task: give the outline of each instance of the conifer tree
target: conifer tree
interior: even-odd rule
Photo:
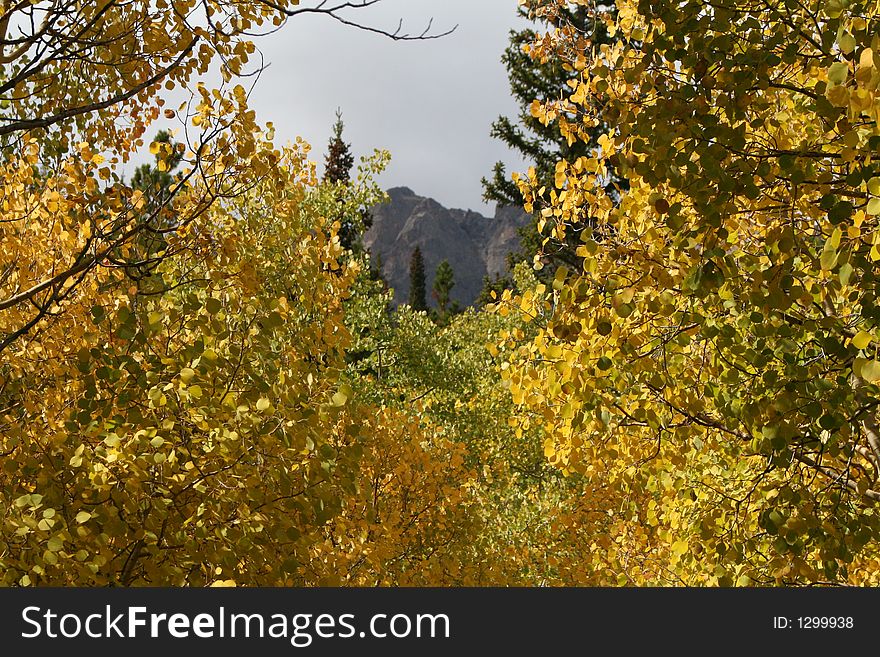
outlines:
[[[571,142],[561,134],[558,118],[545,124],[531,112],[532,102],[558,99],[573,94],[569,82],[579,80],[580,73],[556,58],[544,62],[536,61],[523,48],[536,41],[536,29],[527,28],[520,30],[511,30],[509,44],[501,59],[507,70],[511,93],[519,108],[516,120],[502,115],[492,125],[491,136],[502,141],[536,168],[538,180],[549,188],[553,187],[556,163],[561,159],[572,160],[589,154],[596,146],[596,140],[607,128],[599,124],[591,132],[590,139]],[[537,23],[541,33],[568,23],[573,26],[590,41],[595,48],[613,42],[602,22],[594,20],[594,10],[590,7],[560,8],[556,17],[533,18],[530,14],[536,3],[531,0],[518,8],[520,15]],[[491,179],[483,178],[484,200],[507,206],[523,206],[523,197],[501,161],[495,165]]]
[[[450,293],[455,284],[454,277],[454,272],[450,264],[447,260],[443,260],[439,265],[436,272],[432,290],[432,295],[438,305],[439,313],[441,319],[446,315],[450,305]]]
[[[337,109],[336,118],[325,159],[325,171],[323,179],[324,183],[347,186],[351,183],[351,171],[354,164],[354,157],[351,151],[351,145],[343,139],[344,124],[341,109]],[[341,216],[337,218],[340,222],[339,239],[345,249],[357,251],[361,250],[360,237],[371,226],[372,221],[368,208],[361,208],[349,216]]]
[[[417,246],[413,251],[410,264],[410,279],[409,302],[410,307],[416,311],[427,311],[426,292],[426,282],[424,260],[419,246]]]
[[[156,165],[143,164],[136,169],[131,182],[133,188],[143,191],[146,197],[154,203],[160,203],[166,199],[174,181],[172,172],[179,164],[182,158],[181,151],[167,130],[160,130],[153,139],[151,150],[155,157]],[[160,165],[160,161],[165,163]]]
[[[143,193],[144,205],[141,211],[150,229],[142,232],[134,241],[134,247],[125,257],[120,253],[116,258],[118,263],[125,262],[124,272],[132,279],[140,284],[142,280],[149,276],[166,252],[167,246],[166,234],[177,226],[179,220],[176,216],[172,207],[171,200],[177,190],[176,185],[181,177],[173,172],[182,162],[183,145],[175,141],[169,131],[159,130],[151,142],[150,151],[155,157],[155,164],[141,164],[135,171],[131,180],[131,187]]]
[[[381,253],[377,253],[374,257],[371,252],[370,256],[369,279],[373,281],[381,283],[383,289],[387,290],[389,286],[387,281],[383,273],[383,267],[384,265]]]
[[[607,131],[607,126],[599,124],[590,131],[590,138],[575,140],[572,144],[561,132],[558,118],[545,124],[531,113],[534,100],[547,101],[569,96],[574,92],[568,82],[579,79],[580,73],[556,57],[543,62],[534,60],[523,48],[536,40],[536,29],[527,28],[520,30],[511,30],[509,44],[502,56],[502,62],[506,67],[512,95],[519,108],[517,118],[501,116],[492,125],[491,136],[502,141],[534,167],[540,185],[549,190],[554,188],[556,163],[562,160],[573,161],[580,157],[588,156],[596,150],[598,136]],[[564,240],[551,239],[547,244],[542,244],[545,237],[537,229],[540,208],[536,208],[536,217],[519,230],[522,245],[519,253],[513,255],[511,265],[521,261],[531,262],[538,252],[550,266],[544,271],[551,279],[556,268],[561,265],[579,269],[581,260],[576,254],[581,231],[592,223],[584,216],[580,225],[570,226]],[[531,14],[537,2],[530,0],[518,10],[522,17],[534,21],[541,33],[569,23],[597,49],[600,45],[613,42],[602,22],[594,20],[593,8],[584,6],[559,8],[558,15],[535,18]],[[523,197],[503,163],[497,162],[491,177],[482,179],[484,200],[504,206],[523,207]],[[619,182],[612,172],[610,184]]]
[[[336,122],[333,128],[333,132],[328,145],[328,150],[325,160],[325,172],[323,180],[330,183],[348,184],[351,179],[351,170],[354,164],[354,157],[351,152],[351,145],[343,140],[344,124],[341,109],[336,110]]]

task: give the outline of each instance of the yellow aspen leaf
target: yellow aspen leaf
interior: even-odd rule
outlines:
[[[864,331],[859,331],[852,339],[852,343],[857,349],[861,350],[866,349],[872,340],[872,336],[868,333]]]
[[[836,62],[829,67],[827,72],[829,81],[836,85],[840,85],[844,84],[849,72],[849,67],[847,63],[843,62]]]

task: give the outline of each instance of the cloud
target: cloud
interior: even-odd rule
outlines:
[[[345,136],[358,156],[379,147],[390,150],[393,163],[380,181],[385,188],[403,184],[448,206],[482,209],[480,177],[488,176],[496,160],[507,161],[514,171],[523,168],[522,162],[501,143],[488,137],[491,123],[500,114],[515,115],[517,110],[509,94],[506,72],[499,59],[507,44],[509,30],[523,23],[517,17],[515,0],[384,0],[376,6],[348,14],[366,24],[393,30],[402,18],[405,31],[420,33],[432,16],[435,31],[459,25],[452,35],[435,41],[399,42],[337,23],[327,17],[307,15],[294,18],[281,30],[257,41],[269,67],[261,77],[249,100],[260,122],[273,121],[279,143],[301,136],[312,144],[315,159],[322,159],[337,107],[342,107],[346,128]]]

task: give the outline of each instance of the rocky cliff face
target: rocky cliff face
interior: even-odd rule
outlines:
[[[518,208],[499,208],[493,218],[471,211],[445,208],[432,199],[419,196],[407,187],[388,189],[390,202],[372,208],[373,224],[364,237],[364,243],[375,258],[381,256],[383,274],[394,291],[394,304],[406,302],[409,289],[409,265],[411,255],[416,246],[420,247],[424,257],[429,298],[437,266],[443,259],[448,260],[454,271],[455,285],[450,296],[463,307],[472,304],[478,296],[485,276],[493,277],[507,272],[506,260],[507,254],[518,250],[520,245],[517,229],[529,221],[528,215]],[[429,305],[436,306],[434,299],[428,298]]]

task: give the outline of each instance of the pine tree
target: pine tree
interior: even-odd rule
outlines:
[[[567,82],[580,79],[580,72],[563,65],[559,58],[543,63],[534,61],[522,48],[534,41],[538,31],[528,28],[510,31],[510,42],[501,59],[507,70],[512,95],[519,108],[516,120],[501,115],[492,125],[491,136],[504,142],[535,168],[540,185],[553,189],[556,163],[561,160],[573,161],[594,151],[599,136],[607,130],[607,126],[599,125],[592,130],[590,140],[576,140],[572,145],[560,132],[557,120],[545,126],[530,113],[533,100],[551,100],[570,95],[573,91]],[[576,254],[581,231],[592,223],[586,216],[579,226],[570,226],[565,241],[554,240],[542,245],[545,235],[539,234],[537,213],[532,222],[520,229],[521,248],[509,264],[522,261],[530,262],[540,252],[545,262],[554,266],[545,268],[545,276],[552,277],[557,266],[564,265],[570,268],[580,268],[581,260]],[[540,31],[551,30],[564,24],[572,24],[598,48],[600,44],[613,42],[602,22],[594,19],[593,9],[589,7],[561,8],[557,18],[530,18],[530,11],[535,2],[531,0],[518,10],[523,17],[538,22]],[[490,179],[482,178],[484,200],[506,206],[522,207],[523,199],[502,162],[497,162]],[[613,6],[603,5],[604,9],[613,10]],[[612,175],[611,183],[619,181]]]
[[[328,145],[328,150],[325,160],[325,172],[323,180],[330,183],[349,184],[351,179],[351,170],[354,164],[354,157],[351,152],[351,146],[343,140],[344,124],[341,109],[337,109],[336,114],[337,120],[333,128],[333,132]]]
[[[150,276],[166,251],[168,245],[166,234],[176,226],[178,219],[175,214],[171,202],[180,178],[174,171],[180,164],[183,158],[183,145],[175,142],[169,131],[161,130],[153,138],[150,149],[155,158],[155,164],[143,164],[136,168],[131,181],[132,188],[142,192],[145,203],[141,211],[144,222],[150,229],[144,231],[133,240],[133,247],[127,255],[118,254],[116,258],[117,262],[127,262],[124,272],[140,285],[142,280]]]
[[[369,279],[372,281],[381,283],[383,289],[386,290],[390,287],[383,273],[383,269],[384,263],[381,254],[377,253],[374,258],[371,253],[370,256]]]
[[[341,109],[337,109],[333,132],[328,144],[328,149],[325,159],[325,171],[323,179],[325,183],[348,186],[351,182],[351,171],[354,165],[354,157],[351,151],[351,145],[343,140],[344,125]],[[342,216],[338,217],[340,224],[339,236],[342,246],[347,249],[357,251],[361,249],[360,238],[365,231],[372,225],[372,219],[368,209],[362,208],[353,216]]]
[[[182,155],[171,135],[167,130],[160,130],[153,139],[155,154],[156,165],[146,164],[141,165],[135,170],[131,183],[132,187],[143,192],[150,208],[153,211],[163,203],[167,201],[175,179],[172,171],[181,163]],[[159,162],[164,160],[164,165],[160,168]]]
[[[450,303],[450,293],[455,284],[454,279],[454,272],[451,266],[447,260],[443,260],[437,268],[432,289],[432,295],[438,305],[440,317],[444,317],[447,313]]]
[[[410,264],[410,279],[409,302],[410,307],[416,311],[427,311],[426,292],[426,282],[424,260],[420,248],[417,246],[413,251]]]
[[[535,61],[522,48],[535,40],[538,32],[534,29],[527,28],[522,30],[511,30],[509,44],[502,56],[502,62],[506,67],[512,95],[519,107],[517,120],[502,115],[492,125],[491,136],[501,140],[535,166],[539,182],[549,188],[553,186],[556,163],[561,159],[573,160],[589,154],[596,146],[596,140],[607,128],[601,125],[593,129],[591,139],[570,144],[560,133],[558,120],[545,125],[531,114],[532,101],[557,99],[573,93],[568,81],[580,80],[580,72],[564,66],[557,58],[545,63]],[[593,8],[584,6],[560,9],[559,17],[552,20],[545,18],[531,20],[540,22],[541,31],[551,30],[564,24],[571,24],[590,39],[597,49],[599,45],[613,42],[602,22],[594,20]],[[485,201],[508,206],[522,206],[523,200],[519,191],[508,175],[504,163],[497,162],[491,179],[482,178]],[[523,18],[530,19],[530,6],[533,1],[517,9]]]

